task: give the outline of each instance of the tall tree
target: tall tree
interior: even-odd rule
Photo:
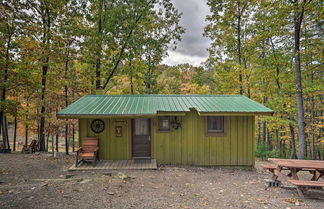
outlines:
[[[300,45],[301,29],[303,21],[304,16],[305,8],[310,0],[309,1],[305,0],[300,1],[298,0],[292,0],[292,4],[294,5],[294,58],[295,68],[296,82],[295,80],[296,85],[297,107],[298,134],[299,140],[299,148],[298,159],[305,159],[307,151],[306,148],[305,123],[305,118],[304,109],[302,80],[301,69],[301,60]]]
[[[40,38],[39,48],[41,51],[40,59],[41,71],[41,81],[40,104],[40,110],[39,133],[39,137],[40,151],[45,151],[45,144],[46,106],[47,75],[51,64],[50,60],[52,53],[53,40],[55,35],[55,31],[56,21],[63,6],[66,1],[58,0],[52,1],[44,0],[46,1],[41,0],[37,1],[30,2],[30,8],[32,12],[32,16],[34,17],[34,26],[36,29],[38,34],[34,37],[37,39]]]
[[[226,1],[218,0],[210,0],[206,3],[210,6],[211,15],[207,16],[208,25],[206,26],[204,35],[210,38],[212,41],[211,47],[209,49],[210,54],[209,61],[212,62],[224,62],[231,63],[232,67],[236,69],[238,77],[239,86],[238,91],[239,94],[248,93],[248,88],[244,85],[246,77],[246,71],[248,67],[248,59],[246,46],[249,39],[249,26],[252,22],[250,17],[254,6],[254,1],[238,0],[230,0]]]
[[[0,3],[0,14],[1,18],[0,31],[0,66],[1,70],[0,74],[1,78],[0,89],[1,87],[0,104],[0,132],[2,136],[3,146],[6,150],[10,148],[9,142],[7,121],[7,117],[6,113],[12,113],[16,114],[16,106],[15,101],[7,98],[8,91],[13,89],[15,86],[15,84],[9,76],[14,74],[13,71],[15,64],[15,51],[17,48],[16,40],[20,33],[24,14],[22,11],[26,7],[23,3],[15,1],[6,1]]]

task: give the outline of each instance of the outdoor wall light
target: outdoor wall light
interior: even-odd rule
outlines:
[[[177,129],[181,127],[181,123],[178,119],[177,121],[177,117],[174,117],[174,119],[171,124],[173,129]]]

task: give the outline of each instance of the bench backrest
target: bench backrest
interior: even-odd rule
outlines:
[[[82,148],[83,152],[94,152],[98,147],[98,138],[94,137],[84,137],[86,138],[82,138]]]
[[[37,142],[37,140],[32,140],[29,146],[32,148],[34,148],[36,146]]]

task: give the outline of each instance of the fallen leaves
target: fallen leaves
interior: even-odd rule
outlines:
[[[118,172],[116,176],[121,179],[124,180],[130,179],[131,177],[123,173],[119,172],[119,174]]]
[[[293,205],[300,206],[303,202],[303,200],[292,198],[286,198],[284,201],[288,203],[295,204]]]

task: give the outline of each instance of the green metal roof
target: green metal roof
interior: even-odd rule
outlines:
[[[57,113],[57,116],[66,118],[70,117],[95,116],[120,116],[143,115],[153,115],[165,112],[187,112],[194,108],[199,114],[220,113],[238,113],[273,114],[272,110],[242,95],[86,95],[76,101]]]

